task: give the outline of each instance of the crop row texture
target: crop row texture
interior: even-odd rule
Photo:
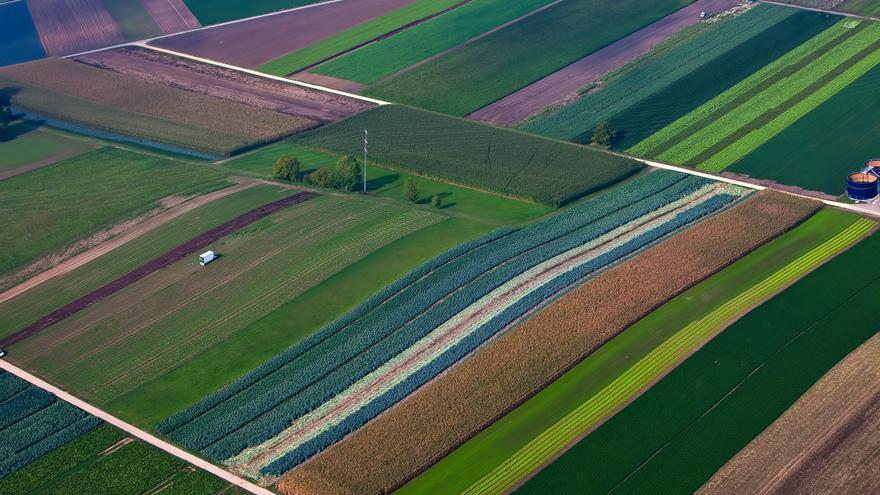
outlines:
[[[0,402],[6,401],[27,387],[27,383],[11,374],[3,370],[0,370]]]
[[[595,222],[603,221],[599,234],[661,205],[665,201],[650,196],[669,190],[673,194],[684,194],[704,184],[702,180],[684,179],[682,175],[664,172],[643,177],[616,191],[545,221],[506,235],[493,242],[483,243],[432,270],[418,270],[420,277],[404,277],[413,280],[383,304],[368,311],[355,311],[362,314],[360,318],[344,317],[343,325],[331,325],[332,331],[320,331],[321,337],[300,343],[284,353],[287,362],[276,370],[266,367],[259,371],[257,381],[245,376],[242,382],[246,386],[232,385],[225,401],[208,400],[212,407],[199,407],[198,414],[183,413],[194,420],[187,423],[177,420],[170,422],[178,427],[173,431],[163,424],[163,430],[188,447],[201,449],[220,439],[228,445],[231,432],[281,404],[301,390],[367,350],[373,351],[373,363],[387,361],[391,346],[401,350],[419,337],[396,331],[396,345],[391,340],[373,348],[391,333],[417,318],[422,334],[440,324],[473,301],[510,278],[548,257],[568,249],[597,234]],[[248,444],[271,438],[277,431],[262,429],[258,436],[234,448],[214,449],[220,459],[236,453]],[[468,290],[458,290],[469,284]],[[431,307],[441,301],[439,308]]]
[[[541,137],[398,105],[387,105],[372,109],[345,120],[296,137],[294,141],[318,148],[357,156],[362,150],[363,129],[370,129],[370,156],[379,162],[427,176],[440,178],[553,206],[559,206],[618,182],[643,168],[638,162],[574,144],[559,142]]]
[[[55,401],[55,397],[48,393],[36,387],[28,387],[6,401],[0,403],[0,432],[5,429],[40,410],[49,406]]]
[[[389,493],[557,377],[610,338],[666,300],[812,214],[817,208],[814,203],[774,193],[763,193],[691,227],[603,273],[548,306],[540,312],[499,337],[380,416],[288,474],[278,486],[286,494]]]
[[[551,297],[570,287],[589,275],[620,260],[670,234],[717,211],[736,199],[734,195],[721,194],[677,215],[667,222],[621,245],[574,270],[568,272],[527,295],[456,345],[398,385],[356,412],[340,424],[285,455],[265,468],[263,474],[280,475],[341,439],[401,400],[470,353],[484,342]]]
[[[587,94],[557,112],[536,118],[524,126],[526,130],[563,139],[573,139],[602,121],[606,121],[631,106],[668,86],[762,32],[772,27],[797,12],[791,9],[770,7],[754,9],[730,20],[720,22],[694,34],[689,34],[670,49],[659,49],[650,55],[624,68],[595,93]]]

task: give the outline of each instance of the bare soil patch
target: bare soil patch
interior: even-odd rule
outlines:
[[[252,68],[291,52],[295,51],[395,9],[410,4],[415,0],[355,0],[323,5],[256,18],[153,41],[152,45],[242,67]]]
[[[324,75],[306,72],[299,72],[289,78],[295,80],[318,85],[352,93],[358,93],[367,88],[367,85],[362,84],[355,81],[346,80]]]
[[[721,173],[721,176],[728,178],[762,186],[773,189],[811,197],[822,200],[837,201],[838,198],[823,192],[810,190],[795,186],[778,183],[772,180],[756,178],[750,176],[746,174],[739,174],[725,171]]]
[[[0,346],[7,347],[28,337],[78,312],[96,302],[151,274],[204,248],[216,241],[252,223],[289,206],[304,202],[319,195],[311,192],[301,192],[254,209],[207,231],[173,248],[143,265],[66,305],[46,315],[18,332],[0,340]]]
[[[28,0],[28,6],[45,50],[49,55],[65,55],[126,42],[121,30],[105,7],[101,0]]]
[[[200,27],[200,23],[186,6],[182,0],[141,0],[145,9],[154,20],[164,34],[172,34]]]
[[[724,11],[740,3],[739,0],[699,0],[693,3],[542,79],[508,96],[469,115],[471,119],[492,123],[503,126],[513,126],[539,113],[546,108],[563,104],[577,97],[580,89],[596,81],[609,72],[629,63],[650,50],[682,29],[698,22],[700,11],[713,12]]]
[[[209,96],[304,118],[322,123],[334,122],[374,106],[368,102],[259,77],[157,51],[135,47],[125,47],[120,49],[107,50],[78,57],[77,61],[126,75]]]

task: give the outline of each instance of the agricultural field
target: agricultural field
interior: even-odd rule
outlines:
[[[64,59],[49,59],[0,70],[0,85],[12,88],[12,106],[49,118],[147,141],[156,141],[181,150],[190,149],[211,155],[227,155],[258,144],[272,141],[317,125],[315,121],[256,108],[158,84]]]
[[[40,126],[38,122],[16,121],[4,129],[0,130],[0,180],[31,171],[87,152],[96,148],[94,144],[85,142],[72,136]]]
[[[265,14],[281,10],[295,8],[316,3],[320,0],[253,0],[246,2],[242,2],[235,0],[184,0],[185,4],[203,25],[211,25]]]
[[[201,403],[159,425],[159,429],[188,448],[195,449],[250,476],[283,474],[387,409],[553,295],[605,267],[718,210],[746,192],[673,173],[654,173],[625,185],[617,191],[521,229],[501,229],[456,248],[419,267],[334,322]]]
[[[455,115],[464,116],[517,90],[688,4],[689,0],[667,0],[651,2],[649,6],[634,0],[608,2],[561,2],[421,66],[371,88],[366,94],[379,98]]]
[[[14,361],[62,383],[93,401],[104,403],[158,377],[243,330],[284,303],[377,248],[443,219],[439,215],[380,203],[335,196],[314,197],[312,193],[287,194],[281,199],[241,215],[177,246],[99,288],[17,330],[9,339]],[[220,253],[220,259],[204,270],[190,257],[209,247]],[[262,219],[266,207],[283,200],[291,205]],[[113,373],[114,380],[107,380],[107,372]],[[201,238],[218,239],[207,244]]]
[[[3,459],[0,463],[0,479],[4,494],[13,495],[36,493],[56,494],[83,493],[101,495],[140,494],[162,489],[162,493],[204,495],[239,492],[229,491],[230,485],[206,473],[187,466],[181,461],[141,442],[128,437],[121,431],[103,423],[99,419],[4,371],[0,371],[0,406],[3,410],[3,419],[0,425]]]
[[[61,56],[118,44],[126,41],[125,36],[102,0],[80,0],[73,2],[54,0],[27,0],[26,4],[34,22],[43,47],[48,55]]]
[[[369,45],[315,68],[311,72],[366,84],[372,84],[412,65],[434,56],[549,4],[553,0],[529,0],[510,5],[502,0],[475,0],[436,18]]]
[[[873,235],[809,274],[776,297],[754,309],[708,343],[632,403],[527,482],[519,491],[526,493],[544,493],[550,486],[576,494],[588,491],[644,492],[649,487],[671,492],[697,491],[720,467],[772,423],[833,366],[876,333],[880,321],[867,302],[876,298],[880,285],[877,270],[862,261],[879,247],[880,237]]]
[[[336,493],[325,481],[331,478],[340,490],[361,493],[381,493],[406,482],[581,360],[631,323],[683,290],[814,212],[815,205],[776,195],[759,195],[702,222],[621,264],[602,273],[498,338],[391,410],[285,476],[278,486],[287,494]],[[418,479],[416,487],[443,492],[447,487]],[[657,267],[677,267],[659,278]],[[634,279],[652,282],[633,285]],[[359,459],[374,459],[366,466]],[[426,424],[443,426],[425,429]],[[556,331],[547,333],[548,324]],[[496,365],[502,361],[507,364],[502,368]],[[463,476],[473,475],[465,469]],[[590,318],[599,313],[603,318]]]
[[[588,148],[540,138],[398,105],[390,105],[376,108],[294,139],[294,143],[356,156],[362,152],[363,131],[368,129],[370,138],[370,157],[393,168],[524,199],[550,206],[559,206],[618,182],[639,171],[643,167],[635,161],[606,154]]]
[[[0,257],[0,275],[5,289],[16,279],[16,272],[47,256],[54,255],[69,249],[77,250],[75,244],[100,231],[148,212],[160,206],[161,200],[174,196],[179,197],[207,192],[229,185],[222,174],[211,170],[156,157],[112,148],[102,148],[37,170],[0,181],[0,214],[6,220],[0,238],[4,249]],[[57,187],[47,188],[46,182],[52,182]],[[140,184],[136,189],[129,186],[133,183]]]
[[[779,0],[780,2],[812,8],[823,9],[839,12],[843,12],[871,16],[875,16],[880,15],[880,3],[876,0]]]
[[[0,67],[31,61],[45,57],[46,53],[41,43],[26,3],[22,2],[0,3],[0,47],[4,47],[0,52]]]

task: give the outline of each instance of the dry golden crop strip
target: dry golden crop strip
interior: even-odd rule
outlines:
[[[660,305],[774,237],[795,226],[816,211],[818,203],[768,191],[699,224],[591,280],[475,354],[386,413],[282,478],[279,487],[287,495],[354,493],[383,493],[398,487],[555,379],[611,338]]]

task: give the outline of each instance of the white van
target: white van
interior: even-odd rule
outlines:
[[[199,256],[199,264],[203,266],[206,265],[212,261],[216,259],[216,254],[212,251],[207,251]]]

